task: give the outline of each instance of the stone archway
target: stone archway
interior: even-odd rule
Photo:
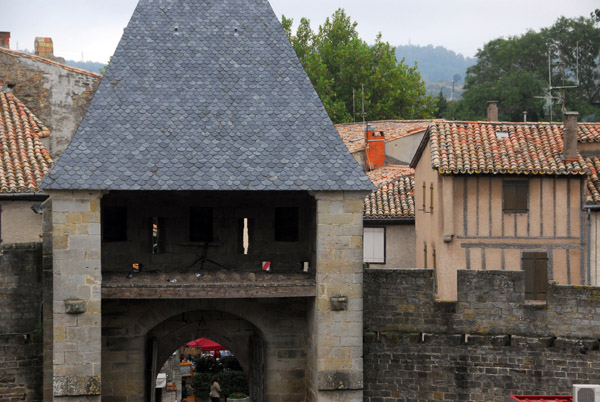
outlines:
[[[156,344],[157,353],[155,367],[160,368],[173,352],[188,342],[201,337],[214,340],[233,352],[240,363],[246,375],[250,389],[254,390],[257,395],[253,395],[253,400],[260,399],[259,395],[264,391],[262,381],[264,377],[263,368],[260,364],[264,356],[257,357],[257,351],[253,349],[253,345],[262,342],[262,335],[259,329],[245,319],[231,314],[218,311],[193,311],[176,315],[159,324],[148,333],[148,338]]]
[[[155,339],[157,343],[156,363],[159,367],[177,347],[196,338],[199,334],[219,342],[236,354],[255,393],[261,391],[265,401],[273,400],[300,401],[305,400],[307,358],[307,310],[309,304],[305,298],[272,299],[205,299],[183,300],[105,300],[102,305],[102,369],[103,387],[102,396],[108,400],[115,398],[127,402],[148,401],[151,373],[151,340]],[[251,344],[259,346],[264,360],[252,353]],[[252,367],[260,367],[260,375]]]

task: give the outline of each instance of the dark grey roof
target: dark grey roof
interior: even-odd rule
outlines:
[[[40,186],[45,189],[204,190],[373,190],[372,184],[346,149],[297,58],[267,0],[141,0],[134,12],[96,94],[69,147]]]

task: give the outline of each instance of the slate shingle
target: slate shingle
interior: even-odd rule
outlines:
[[[374,187],[344,146],[296,56],[277,19],[266,0],[141,0],[137,7],[73,141],[42,184],[43,189],[195,190],[370,190]]]

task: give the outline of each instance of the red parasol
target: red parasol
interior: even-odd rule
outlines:
[[[200,338],[186,344],[187,347],[196,347],[200,348],[204,351],[213,351],[226,350],[226,348],[217,343],[205,338]]]

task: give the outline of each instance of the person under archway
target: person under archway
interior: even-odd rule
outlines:
[[[211,386],[209,396],[211,398],[211,402],[220,402],[220,394],[222,391],[219,382],[219,377],[215,375],[212,379],[211,382]]]

